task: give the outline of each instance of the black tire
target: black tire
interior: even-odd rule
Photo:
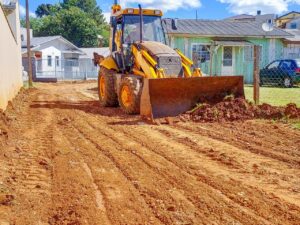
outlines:
[[[135,114],[139,114],[140,112],[140,103],[142,88],[142,83],[141,79],[132,76],[128,76],[123,78],[120,85],[118,97],[119,101],[119,104],[123,111],[127,114],[133,115]],[[122,97],[123,88],[124,88],[127,87],[129,91],[129,96],[131,101],[128,103],[127,104],[123,102]]]
[[[101,106],[106,107],[113,107],[118,106],[118,99],[117,95],[115,91],[114,84],[115,86],[114,77],[114,73],[116,73],[112,70],[109,70],[103,67],[101,67],[99,72],[98,83],[98,89],[99,99]],[[105,90],[102,90],[100,86],[100,80],[103,79],[104,79]]]
[[[289,77],[285,77],[283,80],[283,85],[285,88],[289,88],[293,87],[293,83],[291,78]]]

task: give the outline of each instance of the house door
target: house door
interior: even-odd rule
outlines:
[[[222,70],[222,75],[234,75],[234,54],[233,47],[229,46],[224,46],[223,49],[223,53]]]

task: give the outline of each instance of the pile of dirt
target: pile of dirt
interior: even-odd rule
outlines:
[[[184,118],[189,120],[196,121],[208,122],[225,121],[248,120],[249,119],[275,119],[290,118],[294,119],[296,118],[300,118],[300,108],[297,108],[296,104],[290,104],[285,107],[275,107],[268,104],[255,105],[248,101],[243,98],[227,98],[220,102],[215,104],[211,104],[207,103],[198,105],[196,108],[184,115]]]

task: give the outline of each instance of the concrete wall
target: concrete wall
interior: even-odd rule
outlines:
[[[19,91],[23,84],[22,77],[21,49],[20,31],[19,14],[19,7],[17,2],[17,6],[15,12],[9,16],[10,25],[6,16],[5,15],[2,7],[0,7],[0,27],[1,31],[0,38],[0,109],[6,109],[8,101],[12,100],[16,95]],[[14,15],[14,21],[12,18]]]

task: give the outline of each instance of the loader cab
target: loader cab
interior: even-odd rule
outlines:
[[[143,16],[143,41],[151,41],[160,42],[166,45],[164,33],[162,26],[161,17],[153,16]],[[123,17],[124,22],[123,27],[123,40],[122,40],[124,44],[130,44],[141,41],[140,40],[140,17],[137,15],[127,15]]]
[[[111,49],[113,53],[115,59],[119,67],[125,69],[131,67],[130,63],[133,61],[131,59],[132,55],[131,48],[134,43],[140,42],[140,36],[141,32],[140,27],[140,23],[141,21],[139,13],[139,9],[124,9],[115,15],[111,17],[112,39],[111,43],[112,43]],[[162,12],[159,10],[155,10],[143,9],[143,26],[142,35],[143,33],[142,41],[152,41],[161,43],[166,44],[166,39],[165,34],[163,30],[161,16],[162,18]]]

